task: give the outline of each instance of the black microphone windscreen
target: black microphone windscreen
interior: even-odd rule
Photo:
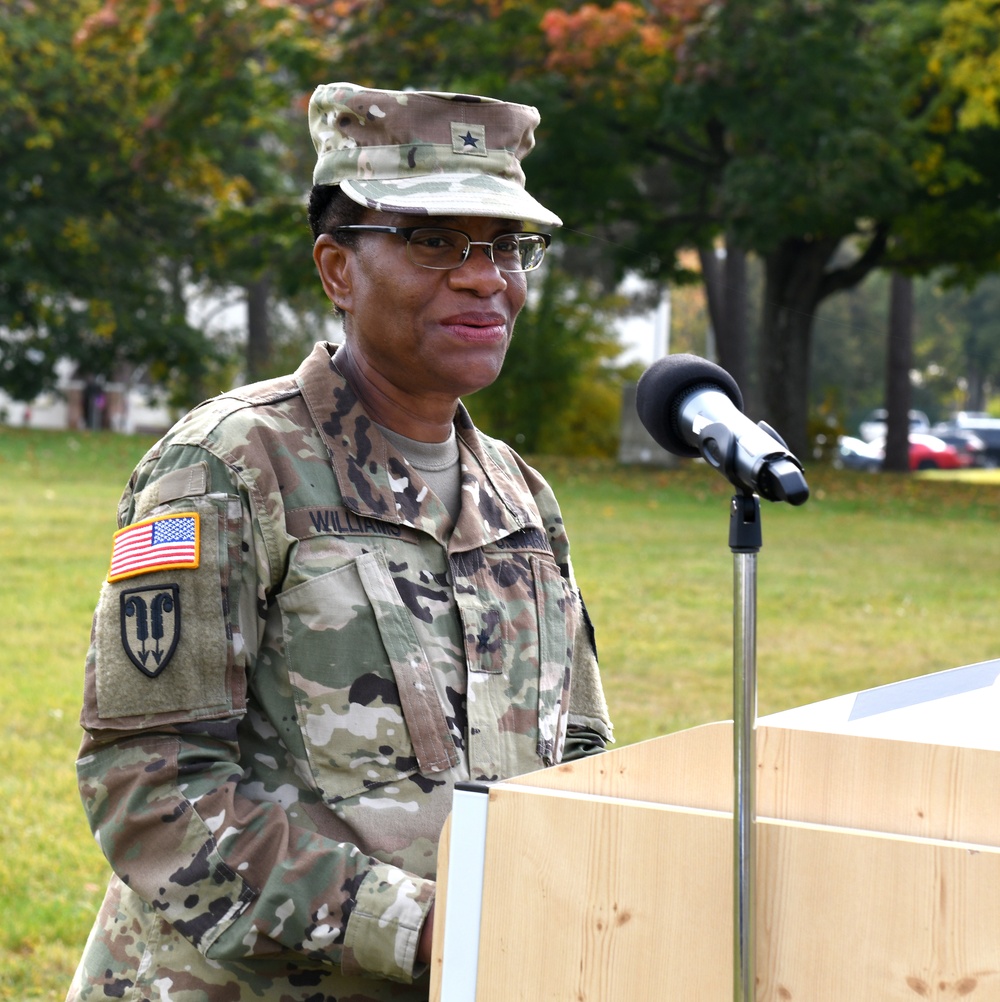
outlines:
[[[743,409],[742,395],[736,381],[725,369],[701,357],[689,354],[674,354],[658,359],[640,376],[636,391],[636,409],[642,424],[658,444],[672,454],[687,457],[696,457],[701,453],[684,439],[678,421],[678,414],[683,403],[694,390],[707,388],[716,389],[726,394],[739,410]]]

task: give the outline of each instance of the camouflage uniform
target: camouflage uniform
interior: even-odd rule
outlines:
[[[113,568],[99,599],[87,669],[79,775],[85,811],[114,872],[68,999],[314,1002],[426,999],[427,974],[414,967],[419,931],[433,900],[437,842],[456,780],[506,778],[600,749],[611,734],[586,617],[574,582],[562,520],[549,486],[505,446],[476,432],[463,407],[456,418],[462,473],[462,510],[454,524],[437,498],[373,425],[330,357],[334,346],[319,343],[295,374],[228,393],[193,410],[140,462],[120,503],[119,525],[155,534],[138,546],[146,564]],[[155,533],[193,525],[194,540],[173,551]]]

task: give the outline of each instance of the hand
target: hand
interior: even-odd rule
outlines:
[[[434,905],[432,905],[428,913],[424,924],[421,930],[417,951],[417,962],[424,964],[429,964],[431,960],[432,951],[434,916]]]

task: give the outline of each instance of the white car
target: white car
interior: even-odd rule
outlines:
[[[874,445],[858,438],[847,436],[841,436],[838,442],[838,451],[834,459],[834,467],[841,469],[847,469],[860,470],[866,472],[877,472],[882,468],[883,452],[878,443]]]
[[[887,411],[882,407],[871,412],[860,425],[859,432],[862,440],[868,442],[885,437],[886,429]],[[928,417],[924,412],[910,409],[909,414],[909,432],[929,433],[930,425]]]

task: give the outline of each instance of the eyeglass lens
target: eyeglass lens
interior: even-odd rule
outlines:
[[[449,229],[421,228],[413,231],[408,241],[408,252],[413,263],[423,267],[443,270],[457,268],[464,262],[473,244],[465,233]],[[501,271],[518,272],[534,270],[541,264],[546,248],[544,238],[531,234],[505,234],[492,241],[489,245],[492,260]]]

